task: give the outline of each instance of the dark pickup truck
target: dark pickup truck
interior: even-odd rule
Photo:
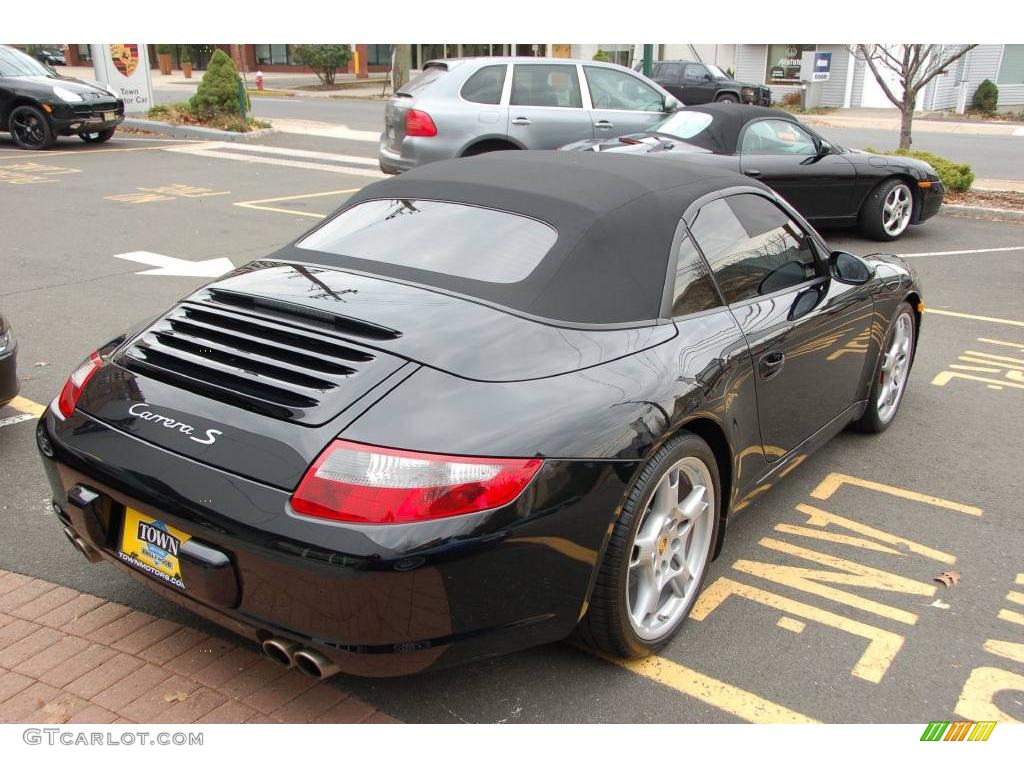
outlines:
[[[687,106],[718,102],[736,102],[764,106],[769,106],[771,102],[771,94],[768,86],[740,82],[732,79],[714,64],[686,61],[662,61],[654,63],[652,79]]]

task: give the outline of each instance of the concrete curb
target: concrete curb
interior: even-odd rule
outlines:
[[[226,131],[198,126],[180,125],[174,125],[159,121],[134,118],[127,118],[121,123],[124,127],[148,131],[174,138],[211,140],[235,142],[245,142],[257,140],[278,132],[276,128],[261,129],[245,133]]]
[[[970,216],[982,216],[988,219],[1000,221],[1019,222],[1024,222],[1024,211],[1012,210],[997,208],[951,204],[947,204],[942,205],[941,212],[953,215]]]

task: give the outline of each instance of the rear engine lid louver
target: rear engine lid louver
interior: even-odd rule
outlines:
[[[194,393],[275,418],[313,426],[329,421],[401,367],[405,360],[351,343],[320,330],[328,321],[296,312],[294,324],[279,322],[278,317],[287,315],[288,307],[262,307],[250,300],[251,314],[220,307],[208,299],[206,304],[187,302],[180,304],[135,339],[115,360],[127,369]]]

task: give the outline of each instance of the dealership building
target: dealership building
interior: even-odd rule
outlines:
[[[808,51],[831,53],[830,79],[821,84],[818,105],[830,107],[894,108],[864,61],[853,53],[853,44],[768,44],[656,44],[654,53],[657,60],[680,59],[713,63],[742,81],[768,85],[776,102],[801,91],[799,72],[801,55]],[[956,110],[959,95],[965,96],[968,104],[979,84],[987,78],[998,85],[1000,110],[1015,111],[1024,108],[1024,44],[989,44],[977,46],[928,85],[919,99],[919,110]],[[625,66],[635,66],[642,56],[642,44],[610,44],[508,43],[499,44],[423,43],[412,45],[413,70],[432,59],[508,55],[566,57],[591,59],[600,51],[611,60]],[[293,44],[191,44],[193,68],[203,70],[214,50],[219,48],[230,54],[245,70],[270,72],[309,71],[295,60]],[[349,72],[362,77],[386,71],[390,67],[392,44],[351,44],[358,55],[349,62]],[[67,44],[68,64],[90,64],[88,44]],[[884,72],[895,91],[899,90],[895,73]],[[158,66],[154,47],[149,45],[151,66]],[[176,46],[172,66],[180,69]]]

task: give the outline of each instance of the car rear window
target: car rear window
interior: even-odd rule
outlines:
[[[396,92],[396,95],[414,96],[425,89],[432,83],[444,76],[447,72],[447,68],[443,66],[433,66],[426,69],[419,75],[413,78]]]
[[[541,262],[557,239],[557,233],[550,225],[522,215],[457,203],[404,199],[382,199],[362,202],[344,211],[299,241],[296,246],[301,249],[419,270],[428,276],[436,275],[430,282],[437,287],[446,287],[446,276],[491,283],[517,283],[528,277]]]

